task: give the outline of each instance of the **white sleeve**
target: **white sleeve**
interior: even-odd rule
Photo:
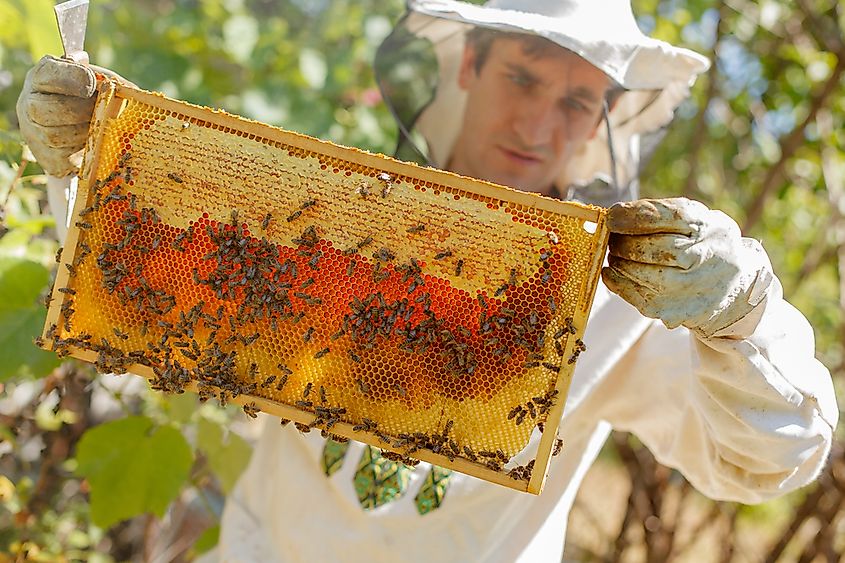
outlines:
[[[838,414],[830,373],[814,356],[814,334],[807,320],[783,298],[780,283],[775,279],[766,297],[749,315],[709,338],[698,337],[683,327],[671,331],[656,321],[611,372],[600,388],[601,418],[608,420],[615,428],[632,432],[652,451],[659,462],[680,470],[697,489],[715,499],[752,503],[761,502],[812,482],[826,463]]]

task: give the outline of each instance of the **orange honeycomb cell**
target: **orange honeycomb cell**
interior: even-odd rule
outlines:
[[[603,210],[558,202],[337,146],[129,88],[111,85],[98,100],[94,133],[89,141],[65,267],[59,274],[44,337],[49,347],[93,362],[102,371],[133,371],[149,377],[154,388],[167,392],[197,391],[201,398],[252,405],[330,435],[353,437],[392,451],[409,464],[417,457],[523,490],[538,492],[543,482],[531,469],[546,466],[572,369],[584,346],[580,340],[606,243]],[[536,453],[530,465],[517,465],[531,442]],[[583,226],[588,220],[600,225],[591,234]]]

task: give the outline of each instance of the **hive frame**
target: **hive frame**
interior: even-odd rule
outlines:
[[[98,169],[106,121],[119,115],[127,100],[134,100],[203,122],[239,131],[259,139],[267,139],[322,154],[330,153],[349,162],[426,182],[454,187],[463,191],[582,219],[595,224],[594,245],[589,275],[584,281],[573,320],[579,332],[573,336],[582,336],[594,295],[607,244],[608,234],[604,209],[558,201],[437,170],[400,162],[384,156],[341,147],[312,138],[227,114],[169,99],[159,95],[135,89],[107,80],[101,80],[99,96],[86,149],[76,200],[62,258],[63,265],[73,262],[81,230],[72,224],[87,204],[89,192]],[[535,494],[541,493],[546,478],[558,426],[564,410],[565,400],[574,366],[562,366],[555,388],[560,397],[549,411],[545,428],[536,451],[534,469],[529,480],[515,480],[502,471],[496,471],[462,457],[451,460],[447,456],[427,450],[417,450],[412,457],[518,490]],[[306,425],[314,421],[316,415],[287,404],[252,395],[242,395],[230,401],[242,405],[253,403],[266,413]],[[49,327],[59,323],[62,314],[61,305],[66,296],[58,290],[70,282],[67,268],[59,267],[43,334],[45,348],[52,349],[53,345]],[[335,424],[332,433],[398,453],[402,452],[375,439],[372,433],[354,430],[352,424],[340,421]],[[95,362],[96,352],[72,346],[69,354],[84,361]],[[151,379],[156,375],[149,367],[134,363],[128,370]],[[576,338],[567,338],[564,355],[568,356],[574,352]],[[195,393],[198,386],[192,382],[184,388]]]

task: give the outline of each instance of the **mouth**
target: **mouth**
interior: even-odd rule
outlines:
[[[511,162],[520,165],[527,166],[540,163],[543,160],[538,156],[534,154],[499,146],[498,147],[499,151]]]

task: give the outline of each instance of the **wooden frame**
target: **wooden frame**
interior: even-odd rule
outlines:
[[[80,213],[89,203],[90,193],[100,167],[101,148],[109,121],[118,118],[129,100],[177,114],[184,120],[233,132],[244,138],[273,141],[345,162],[385,172],[395,177],[409,178],[439,186],[445,186],[494,200],[532,208],[595,224],[588,272],[581,283],[572,317],[577,333],[565,341],[564,357],[577,356],[576,343],[583,333],[595,292],[608,238],[604,209],[564,202],[456,175],[451,173],[401,162],[385,156],[343,147],[253,121],[178,101],[104,80],[96,107],[72,218],[80,218]],[[453,459],[429,450],[417,450],[412,457],[522,491],[539,494],[543,488],[574,365],[570,363],[561,365],[555,388],[559,398],[548,412],[546,425],[537,447],[533,473],[528,481],[511,478],[505,472],[491,469],[480,463],[459,457]],[[67,296],[59,290],[70,282],[67,264],[72,264],[77,250],[81,230],[72,221],[52,295],[53,299],[48,313],[44,331],[44,347],[50,349],[54,343],[50,328],[60,323],[63,303]],[[253,403],[264,412],[306,425],[314,422],[315,414],[287,404],[253,395],[242,395],[231,401],[242,405]],[[402,454],[400,450],[376,440],[372,433],[354,430],[352,423],[340,421],[332,428],[332,433]],[[93,362],[98,354],[93,351],[71,346],[68,350],[71,355],[85,361]],[[151,379],[156,375],[148,366],[135,364],[128,370]],[[185,388],[196,392],[197,385],[193,382]]]

